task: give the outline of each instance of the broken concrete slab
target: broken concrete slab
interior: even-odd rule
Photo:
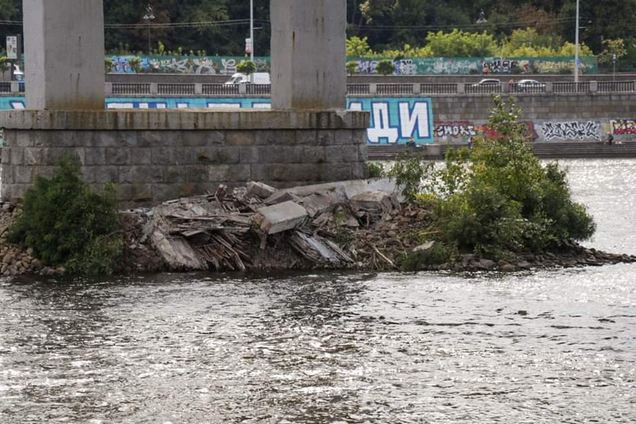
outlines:
[[[346,193],[343,191],[326,191],[319,193],[315,193],[302,199],[302,204],[312,218],[320,214],[333,211],[338,205],[347,201]]]
[[[290,201],[296,203],[301,203],[301,198],[291,193],[279,191],[273,195],[266,199],[262,202],[268,205],[273,205],[281,203]]]
[[[351,205],[359,210],[376,213],[389,213],[393,211],[395,207],[395,205],[399,203],[393,194],[381,191],[368,191],[354,196],[350,199]]]
[[[395,181],[385,178],[384,179],[364,180],[355,180],[304,186],[281,190],[282,191],[289,192],[301,197],[310,195],[314,193],[337,189],[343,189],[345,192],[348,198],[350,198],[358,194],[370,191],[382,191],[392,193],[396,190]]]
[[[185,240],[181,238],[174,238],[168,237],[160,230],[155,230],[150,238],[153,246],[160,254],[171,270],[180,271],[198,271],[207,270],[207,266],[193,247]]]
[[[303,222],[308,216],[307,210],[303,207],[291,201],[287,201],[279,204],[258,209],[257,213],[252,220],[267,234],[277,234],[294,228]]]
[[[262,199],[266,199],[275,194],[278,190],[275,188],[263,183],[257,182],[251,182],[247,184],[247,196],[256,196]]]

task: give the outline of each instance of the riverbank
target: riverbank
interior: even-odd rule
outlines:
[[[212,272],[351,269],[365,271],[386,271],[402,269],[404,258],[410,253],[434,248],[434,242],[422,244],[421,240],[431,222],[431,211],[419,204],[401,202],[387,179],[338,183],[279,190],[257,183],[229,192],[222,186],[215,194],[169,201],[153,208],[122,211],[120,217],[124,242],[123,269],[124,274],[139,273],[206,271]],[[636,256],[607,253],[575,244],[568,244],[557,250],[539,253],[519,252],[514,260],[500,261],[461,252],[449,262],[431,265],[418,262],[413,270],[472,272],[483,271],[511,272],[543,268],[595,266],[636,262]],[[1,275],[48,275],[63,274],[65,270],[46,267],[29,253],[5,241],[7,230],[19,212],[14,205],[4,204],[0,211],[0,229],[2,236],[0,247]]]

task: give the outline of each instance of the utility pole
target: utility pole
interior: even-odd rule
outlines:
[[[150,55],[152,50],[151,45],[151,24],[152,22],[155,18],[153,11],[153,10],[150,4],[148,4],[145,15],[144,14],[143,19],[147,21],[148,25],[148,55]]]
[[[575,46],[575,67],[574,71],[575,79],[575,83],[579,83],[579,52],[580,48],[579,39],[579,30],[580,8],[580,0],[576,0],[576,23]]]
[[[254,50],[255,46],[254,37],[254,13],[253,0],[250,0],[250,34],[251,46],[250,59],[253,63],[254,61]],[[254,78],[253,74],[254,73],[250,74],[250,82],[252,83],[254,82]]]

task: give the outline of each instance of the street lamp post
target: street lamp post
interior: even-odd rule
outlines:
[[[253,0],[250,0],[250,34],[251,46],[250,59],[253,63],[254,61],[254,50],[255,46],[254,37],[254,15]],[[250,74],[250,82],[252,83],[254,82],[254,78],[253,74],[254,73]]]
[[[482,34],[484,33],[480,34],[480,47],[481,61],[482,63],[480,65],[481,69],[481,73],[483,74],[484,68],[484,34]],[[482,25],[487,23],[488,22],[486,18],[485,14],[483,10],[481,10],[477,22],[477,24],[481,26]]]
[[[579,30],[580,8],[580,0],[576,0],[576,22],[575,45],[575,60],[574,67],[575,83],[579,82],[579,53],[580,48],[579,41]]]
[[[151,52],[151,24],[155,17],[151,6],[150,3],[147,7],[146,12],[143,18],[148,24],[148,53],[150,56]]]

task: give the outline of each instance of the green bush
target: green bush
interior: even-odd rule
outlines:
[[[115,186],[107,186],[101,195],[92,191],[82,180],[78,160],[64,159],[51,179],[37,177],[34,186],[25,194],[21,215],[9,230],[9,241],[21,245],[24,249],[33,248],[34,255],[47,265],[55,267],[64,266],[69,273],[86,275],[111,274],[117,271],[122,249],[122,241],[119,227]]]
[[[395,72],[396,68],[394,62],[390,60],[383,60],[379,62],[378,61],[376,69],[379,74],[386,76],[391,75]]]
[[[423,154],[419,153],[415,153],[410,150],[406,150],[398,155],[396,161],[387,174],[388,177],[395,180],[396,186],[408,200],[413,200],[421,191],[423,180],[431,174],[435,163],[426,161]]]
[[[372,178],[382,178],[386,176],[385,170],[383,165],[379,163],[370,162],[368,165],[369,177]]]
[[[257,71],[257,64],[252,61],[243,61],[238,64],[236,68],[237,72],[247,75],[251,75]]]
[[[456,245],[460,251],[474,253],[492,258],[510,257],[523,250],[542,251],[559,247],[567,242],[587,240],[595,233],[596,225],[584,206],[574,202],[567,181],[567,172],[556,164],[542,165],[525,142],[526,127],[519,122],[521,112],[515,106],[512,98],[507,106],[501,98],[495,98],[495,106],[491,114],[488,125],[498,136],[492,140],[478,138],[474,141],[472,149],[448,150],[445,168],[432,172],[424,189],[428,194],[415,194],[414,198],[429,200],[434,213],[432,228],[428,230],[442,243]],[[407,193],[413,193],[416,188],[414,182],[421,177],[411,158],[393,167],[402,178],[409,182]]]

